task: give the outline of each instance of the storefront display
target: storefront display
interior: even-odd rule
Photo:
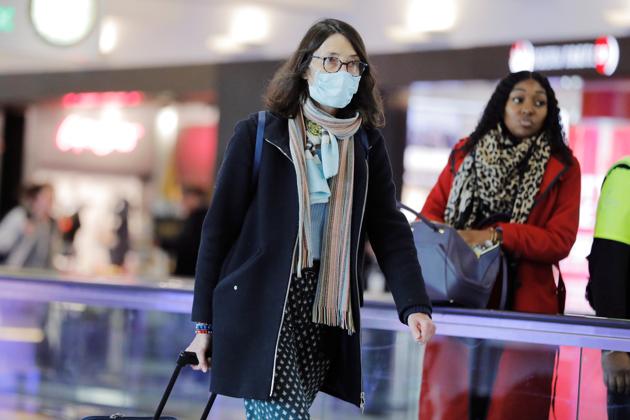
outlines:
[[[70,93],[59,100],[33,104],[26,112],[24,180],[50,183],[55,191],[55,209],[65,229],[68,220],[78,219],[80,226],[73,234],[73,244],[64,244],[64,253],[55,260],[56,268],[87,274],[145,274],[159,279],[169,274],[169,263],[165,254],[154,246],[154,220],[168,217],[175,220],[179,218],[180,187],[192,186],[208,190],[212,184],[216,157],[218,112],[215,107],[199,102],[174,102],[132,91],[126,92]]]

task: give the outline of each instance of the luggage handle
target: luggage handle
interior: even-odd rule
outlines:
[[[192,352],[183,351],[179,353],[176,365],[171,377],[153,417],[154,420],[159,420],[163,410],[168,400],[177,379],[182,368],[188,365],[195,365],[199,364],[196,354]],[[210,393],[208,401],[200,419],[201,420],[206,420],[213,405],[217,395],[216,393]]]

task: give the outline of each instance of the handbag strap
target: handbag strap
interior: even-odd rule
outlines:
[[[563,280],[562,274],[559,263],[554,264],[558,271],[558,282],[556,295],[558,304],[558,310],[559,314],[564,314],[565,307],[566,303],[566,288],[565,284]]]
[[[501,275],[502,279],[501,288],[501,294],[499,306],[499,310],[507,310],[508,290],[508,280],[509,282],[508,273],[508,268],[507,259],[501,250]]]
[[[403,209],[408,211],[414,215],[418,218],[435,232],[440,232],[440,228],[433,222],[420,213],[419,213],[412,208],[406,205],[399,201],[397,201],[397,206],[399,209]]]
[[[361,144],[365,151],[366,157],[369,156],[369,145],[367,137],[367,135],[364,128],[362,126],[358,131]]]
[[[263,138],[265,125],[266,115],[266,111],[258,111],[258,122],[257,127],[255,148],[252,175],[252,189],[255,189],[257,184],[262,154]]]

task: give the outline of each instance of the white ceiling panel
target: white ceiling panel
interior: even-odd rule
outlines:
[[[408,39],[404,42],[398,42],[390,37],[392,29],[404,25],[408,11],[408,3],[415,0],[271,0],[245,2],[222,0],[99,0],[101,18],[109,17],[118,23],[118,44],[111,54],[103,55],[98,50],[98,28],[82,42],[72,47],[60,48],[49,45],[36,35],[29,21],[27,0],[0,0],[0,7],[12,7],[15,11],[13,32],[0,32],[0,73],[136,67],[282,58],[291,53],[308,27],[321,17],[335,17],[348,21],[362,33],[369,52],[379,53],[506,44],[522,38],[535,41],[589,38],[603,34],[626,35],[630,29],[630,0],[455,0],[457,9],[455,25],[449,32]],[[230,30],[230,20],[235,8],[247,5],[256,6],[267,12],[271,29],[268,38],[258,45],[227,53],[209,48],[207,42],[226,35]]]

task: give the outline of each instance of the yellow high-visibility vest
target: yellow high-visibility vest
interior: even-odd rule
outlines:
[[[597,210],[595,230],[594,237],[598,238],[612,240],[624,243],[630,245],[630,156],[626,156],[612,166],[607,175],[603,184]]]

